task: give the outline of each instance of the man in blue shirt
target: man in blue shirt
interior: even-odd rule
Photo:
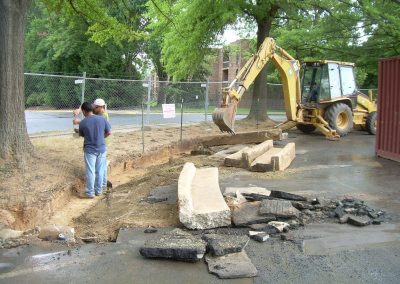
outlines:
[[[92,103],[84,102],[81,107],[82,112],[85,117],[79,124],[79,135],[84,137],[84,156],[86,168],[86,188],[84,197],[89,198],[94,198],[94,194],[98,196],[102,194],[102,188],[104,176],[104,166],[106,166],[106,151],[105,138],[111,134],[111,129],[110,125],[103,116],[93,115]]]

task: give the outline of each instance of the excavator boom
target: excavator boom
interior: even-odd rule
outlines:
[[[295,121],[296,115],[297,105],[300,99],[299,95],[300,91],[300,85],[298,77],[299,67],[299,63],[285,51],[281,48],[277,46],[272,38],[266,38],[260,47],[257,53],[252,56],[238,73],[229,87],[223,89],[223,97],[220,106],[216,108],[213,114],[213,120],[222,132],[234,133],[234,122],[238,104],[245,91],[247,90],[267,63],[271,60],[278,70],[282,78],[286,112],[288,120]]]

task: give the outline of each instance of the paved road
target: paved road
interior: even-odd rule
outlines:
[[[72,115],[70,111],[66,112],[58,112],[50,111],[52,112],[34,111],[27,111],[25,112],[28,134],[34,134],[42,132],[67,131],[72,129]],[[132,125],[141,126],[142,120],[141,114],[120,114],[111,112],[109,116],[111,125],[114,126],[125,126]],[[150,114],[149,117],[144,116],[144,121],[145,125],[166,124],[180,124],[180,115],[174,118],[164,119],[162,114]],[[205,121],[205,115],[196,113],[183,113],[183,124],[189,123]],[[284,116],[278,116],[272,116],[273,119],[280,120],[284,120]],[[208,122],[212,120],[211,114],[208,114],[207,118]],[[237,115],[237,120],[246,117],[243,115]]]

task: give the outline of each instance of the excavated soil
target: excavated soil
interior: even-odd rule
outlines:
[[[156,186],[172,184],[177,178],[185,158],[180,158],[181,150],[173,147],[180,145],[180,127],[146,127],[144,138],[145,148],[143,153],[142,131],[126,131],[114,133],[108,140],[108,157],[111,167],[109,177],[114,185],[114,190],[102,199],[84,200],[78,198],[76,194],[84,191],[84,175],[85,175],[82,150],[83,140],[69,135],[35,138],[31,139],[35,147],[35,156],[26,161],[25,169],[16,169],[13,165],[0,160],[0,221],[14,229],[25,230],[48,223],[57,223],[77,226],[77,235],[97,234],[100,239],[110,239],[117,228],[122,225],[152,226],[165,226],[178,224],[176,206],[144,203],[139,200],[145,196]],[[187,141],[195,140],[200,137],[218,135],[219,131],[213,123],[201,123],[196,125],[184,126],[182,138]],[[236,131],[266,130],[275,124],[271,121],[262,122],[257,126],[255,120],[244,120],[236,122]]]
[[[181,227],[178,217],[178,208],[176,203],[170,204],[167,202],[149,203],[146,199],[153,189],[169,186],[176,189],[179,175],[185,162],[193,162],[196,167],[219,167],[219,175],[221,179],[235,174],[239,170],[236,168],[223,167],[223,159],[212,159],[207,155],[194,156],[187,154],[183,154],[177,157],[171,158],[167,163],[157,166],[153,166],[146,168],[147,172],[142,176],[107,192],[104,197],[85,213],[72,221],[78,237],[85,239],[94,239],[100,241],[110,241],[115,240],[119,228],[124,227]],[[273,179],[282,178],[291,173],[279,172],[263,173],[247,172],[251,175],[258,179]],[[212,150],[216,151],[228,148],[227,147],[212,147]]]

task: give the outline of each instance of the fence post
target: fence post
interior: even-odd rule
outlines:
[[[86,76],[86,72],[83,72],[82,82],[81,87],[81,103],[82,105],[85,99],[85,86]]]
[[[149,125],[150,121],[150,109],[151,93],[151,87],[152,79],[151,81],[151,76],[150,74],[148,85],[147,101],[147,105],[146,120],[146,124]]]
[[[85,100],[85,90],[86,76],[86,72],[83,72],[83,74],[81,86],[81,106]],[[83,118],[83,114],[81,111],[80,116],[81,120],[83,120],[84,116]]]
[[[184,100],[182,97],[181,102],[181,110],[180,125],[180,142],[182,148],[182,141],[183,125],[183,106]]]
[[[142,100],[141,109],[141,119],[142,117],[141,124],[142,140],[142,153],[146,152],[145,151],[145,147],[144,134],[144,104]]]
[[[209,105],[209,79],[207,79],[206,86],[205,101],[205,121],[207,122],[208,109]]]

